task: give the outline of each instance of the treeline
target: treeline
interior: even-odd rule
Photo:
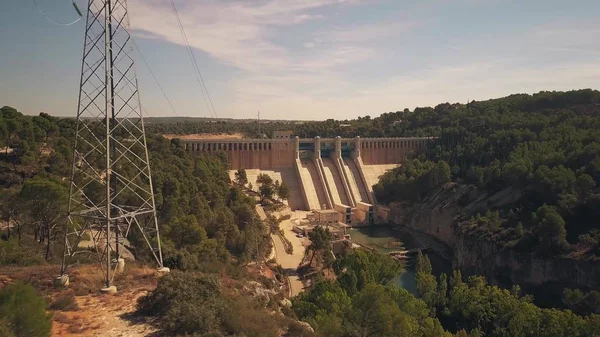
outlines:
[[[265,254],[269,249],[270,241],[265,234],[264,226],[253,210],[255,201],[231,186],[224,156],[207,156],[193,157],[182,148],[177,140],[170,141],[158,135],[148,134],[148,140],[159,223],[163,234],[165,262],[169,266],[193,270],[201,261],[213,261],[226,262],[233,256],[237,262],[255,259],[257,254]],[[75,130],[74,119],[61,119],[42,114],[32,117],[23,115],[13,108],[3,107],[0,111],[0,169],[0,219],[3,224],[9,224],[2,233],[4,240],[0,241],[0,264],[39,263],[40,252],[47,261],[60,254],[53,251],[62,249],[61,239],[68,196],[67,188],[71,170],[72,147]],[[141,253],[146,249],[142,238],[134,235],[132,240]],[[37,241],[38,245],[30,245],[29,235]],[[27,254],[28,248],[40,248],[44,242],[43,249],[31,249],[35,254]],[[20,247],[22,242],[27,247]]]
[[[478,236],[502,245],[507,244],[527,250],[536,249],[546,254],[563,254],[575,249],[596,255],[600,253],[600,163],[600,92],[589,90],[567,92],[544,92],[533,95],[514,95],[504,98],[461,105],[440,104],[434,108],[420,108],[408,114],[395,114],[395,119],[416,132],[429,132],[429,136],[436,136],[425,152],[405,165],[384,175],[375,187],[378,200],[385,202],[399,201],[418,202],[431,190],[448,181],[446,173],[450,173],[449,178],[460,184],[471,184],[490,195],[502,191],[516,191],[518,200],[500,209],[484,212],[461,225],[464,232],[476,232]],[[393,124],[391,114],[380,117]],[[440,169],[444,172],[443,179],[437,179]],[[464,199],[463,204],[473,201]]]
[[[569,310],[543,309],[533,305],[531,296],[523,296],[518,286],[514,286],[511,291],[488,285],[482,276],[470,276],[465,283],[460,272],[455,270],[449,280],[446,274],[441,274],[438,279],[432,273],[431,264],[427,256],[419,254],[417,258],[416,272],[417,287],[419,296],[427,305],[432,315],[437,316],[446,328],[458,331],[458,336],[464,336],[471,337],[475,336],[498,337],[502,336],[521,337],[533,336],[542,337],[558,337],[597,336],[600,332],[600,315],[579,316]]]

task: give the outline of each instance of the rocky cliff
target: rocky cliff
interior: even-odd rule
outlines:
[[[453,251],[453,268],[459,269],[466,275],[475,274],[484,275],[491,284],[518,284],[526,288],[537,288],[541,286],[556,285],[556,288],[571,287],[586,289],[600,289],[600,261],[565,256],[559,257],[547,257],[534,252],[522,252],[515,249],[495,244],[483,238],[460,230],[458,224],[479,212],[483,213],[488,207],[497,208],[509,205],[517,201],[521,195],[519,189],[509,188],[492,195],[482,192],[473,186],[449,183],[429,193],[422,202],[412,205],[401,203],[394,203],[390,205],[389,221],[430,235],[451,247]]]

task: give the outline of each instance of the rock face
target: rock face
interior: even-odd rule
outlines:
[[[485,276],[491,284],[516,284],[530,288],[552,284],[561,287],[575,287],[585,289],[600,289],[600,261],[567,257],[546,257],[534,252],[523,252],[497,245],[486,240],[457,231],[457,223],[469,218],[479,212],[483,213],[487,207],[500,207],[512,204],[519,199],[521,191],[514,188],[509,188],[492,195],[481,192],[472,186],[449,183],[431,192],[421,203],[410,206],[403,203],[394,203],[390,205],[389,221],[430,235],[451,247],[454,253],[452,264],[454,269],[460,269],[464,275],[478,274]],[[463,200],[472,201],[467,203]]]

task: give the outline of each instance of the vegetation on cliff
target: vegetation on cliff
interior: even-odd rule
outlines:
[[[533,95],[512,95],[504,98],[466,104],[441,104],[433,108],[418,108],[414,112],[383,115],[381,119],[402,121],[402,126],[412,128],[414,133],[421,134],[425,132],[437,137],[428,147],[426,152],[399,168],[385,174],[375,188],[379,200],[385,202],[400,201],[415,202],[421,200],[426,193],[451,179],[461,184],[472,184],[490,195],[511,189],[517,193],[517,199],[496,209],[482,210],[481,214],[461,224],[462,230],[468,232],[476,231],[478,235],[496,243],[505,244],[527,250],[535,249],[545,254],[563,254],[575,249],[594,255],[600,254],[600,189],[600,92],[589,90],[567,92],[543,92]],[[472,201],[467,198],[463,203]]]
[[[558,337],[595,336],[600,333],[600,315],[579,316],[569,310],[547,309],[541,309],[533,304],[530,296],[521,296],[519,286],[515,286],[510,290],[505,290],[495,286],[488,285],[482,276],[470,276],[465,283],[460,272],[455,270],[449,280],[444,273],[438,278],[432,275],[431,265],[427,256],[419,254],[416,267],[417,275],[417,285],[419,296],[427,304],[432,314],[438,316],[446,328],[468,331],[470,336],[512,336],[516,337],[537,336]]]

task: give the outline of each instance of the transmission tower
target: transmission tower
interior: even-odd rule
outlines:
[[[106,291],[115,291],[113,284],[114,275],[122,269],[125,261],[121,258],[126,243],[125,239],[137,229],[137,241],[145,242],[161,270],[168,271],[163,264],[143,118],[133,57],[132,41],[128,31],[129,21],[126,0],[88,0],[77,117],[77,124],[74,148],[72,172],[67,220],[65,228],[65,248],[59,281],[68,284],[67,268],[75,255],[87,253],[96,256],[104,272]],[[80,244],[86,236],[86,247]]]

